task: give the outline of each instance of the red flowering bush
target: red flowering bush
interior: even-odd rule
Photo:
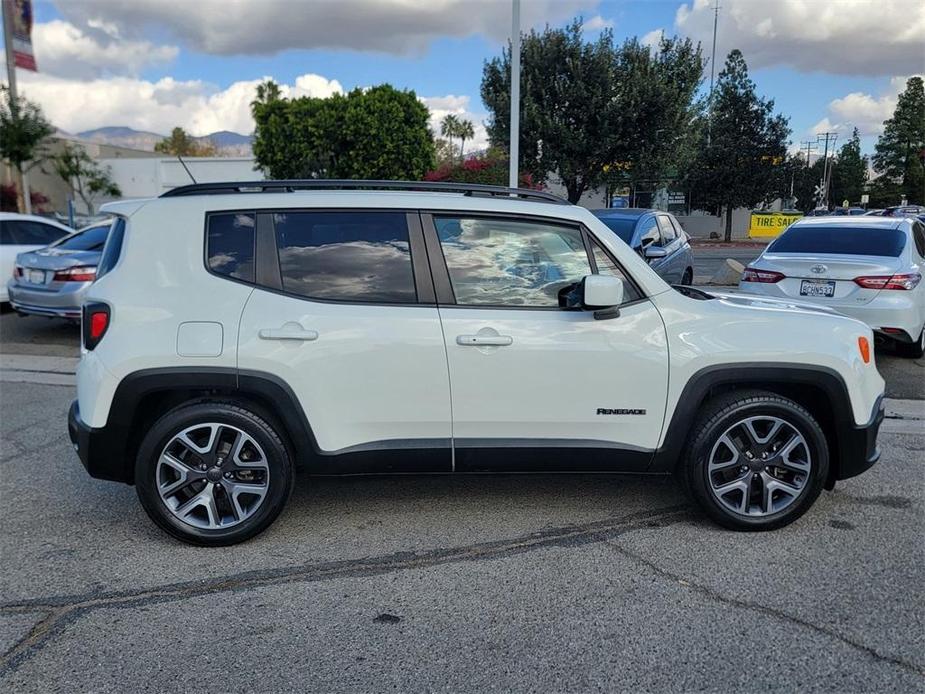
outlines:
[[[454,182],[508,186],[508,159],[506,153],[500,150],[489,150],[488,152],[468,158],[462,162],[446,163],[424,175],[424,181],[437,182]],[[520,187],[535,189],[540,188],[534,182],[532,176],[527,173],[521,173],[519,182]]]

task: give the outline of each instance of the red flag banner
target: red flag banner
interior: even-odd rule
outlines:
[[[11,17],[12,48],[14,60],[16,67],[33,71],[37,71],[36,63],[32,48],[31,35],[34,17],[33,13],[32,0],[5,0],[9,5],[9,17]]]

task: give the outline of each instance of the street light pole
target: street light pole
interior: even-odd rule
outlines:
[[[520,116],[520,80],[521,64],[520,16],[520,0],[512,0],[511,75],[510,102],[510,139],[509,148],[510,152],[509,173],[509,188],[517,188],[519,181],[519,138]]]

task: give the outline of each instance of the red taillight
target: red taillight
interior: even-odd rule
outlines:
[[[22,267],[17,265],[18,266],[14,266],[13,273],[14,278],[20,278],[24,275]]]
[[[921,275],[917,273],[911,273],[909,274],[897,274],[889,276],[864,276],[855,278],[854,282],[863,288],[881,290],[910,290],[915,288],[921,280]]]
[[[97,267],[76,267],[58,271],[54,275],[53,281],[58,281],[91,282],[95,280]]]
[[[784,274],[778,272],[759,269],[748,267],[744,270],[741,281],[763,283],[775,283],[780,281],[785,278]]]
[[[108,305],[101,303],[92,303],[83,305],[83,328],[82,330],[84,347],[88,350],[94,349],[103,337],[108,329],[110,322],[111,312]]]

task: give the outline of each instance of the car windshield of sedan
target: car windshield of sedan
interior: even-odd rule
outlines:
[[[792,227],[769,246],[766,252],[773,253],[828,254],[897,257],[901,254],[905,244],[905,233],[901,230],[863,227],[835,226],[818,226]]]
[[[628,218],[613,217],[609,218],[601,218],[602,222],[627,244],[631,244],[634,230],[636,225],[637,219],[633,218]]]

